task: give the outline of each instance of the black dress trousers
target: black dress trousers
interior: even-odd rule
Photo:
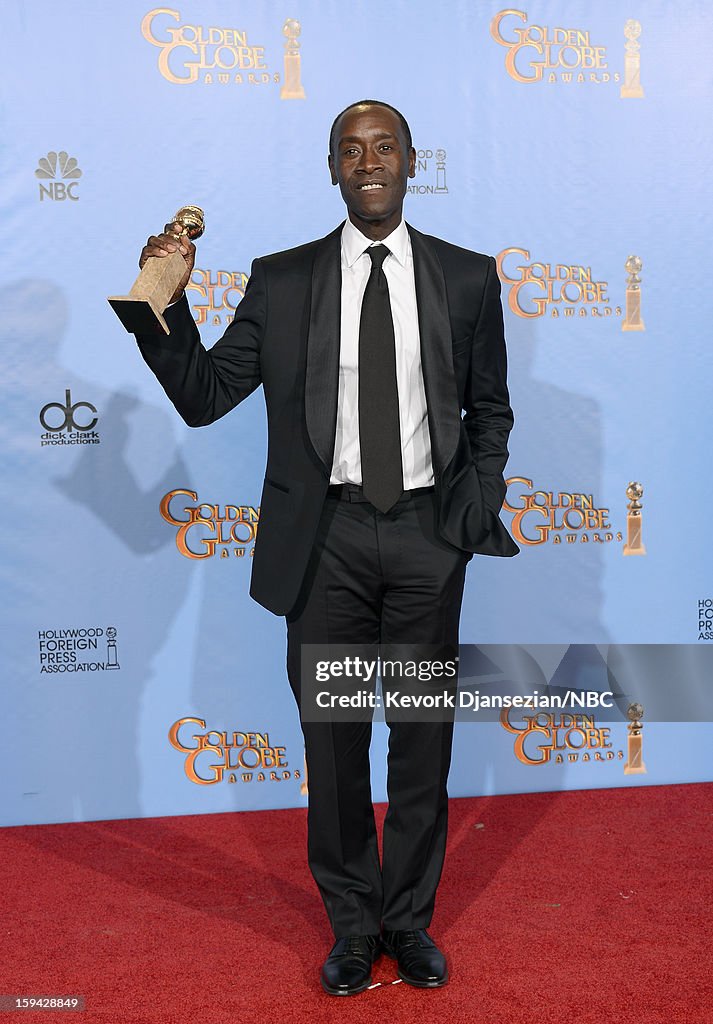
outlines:
[[[308,860],[336,938],[352,934],[376,934],[381,929],[427,928],[431,920],[445,853],[447,826],[447,782],[453,735],[453,719],[437,721],[390,721],[388,712],[388,809],[384,823],[383,860],[380,864],[370,782],[369,752],[372,720],[325,722],[302,721],[308,776]],[[436,645],[450,658],[457,654],[459,620],[466,567],[472,555],[448,544],[437,533],[434,490],[406,491],[387,513],[380,512],[366,500],[360,488],[346,484],[339,495],[328,493],[299,599],[287,617],[288,637],[287,667],[290,684],[299,708],[301,699],[301,647],[302,643]]]

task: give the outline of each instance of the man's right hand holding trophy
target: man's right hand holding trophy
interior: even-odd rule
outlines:
[[[196,249],[193,240],[201,236],[204,230],[204,215],[200,207],[186,206],[179,210],[172,221],[166,224],[161,234],[150,236],[141,252],[139,260],[140,273],[127,296],[117,296],[108,298],[110,303],[129,333],[170,332],[162,315],[166,307],[180,298],[188,283],[194,266]]]

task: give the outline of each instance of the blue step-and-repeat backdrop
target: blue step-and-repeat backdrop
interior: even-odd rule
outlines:
[[[120,4],[17,2],[5,7],[2,78],[2,438],[5,517],[2,531],[4,772],[1,822],[13,824],[300,806],[307,801],[300,726],[285,674],[285,624],[249,599],[248,584],[266,449],[265,414],[260,390],[221,422],[193,431],[182,423],[105,300],[130,289],[143,242],[186,203],[202,206],[207,220],[188,296],[206,346],[219,339],[243,293],[252,258],[325,235],[344,218],[339,191],[330,186],[326,162],[328,129],[336,112],[361,97],[381,98],[401,108],[411,125],[419,160],[404,212],[419,229],[498,258],[515,414],[504,519],[522,548],[516,559],[474,558],[469,565],[461,632],[462,643],[549,646],[547,677],[574,643],[605,660],[610,644],[681,645],[667,681],[672,689],[690,684],[690,648],[713,643],[713,565],[708,518],[713,502],[710,450],[712,375],[710,272],[713,74],[709,51],[713,13],[706,2],[533,0],[515,9],[488,2],[266,0],[261,3],[127,0]],[[711,728],[705,721],[643,722],[645,773],[627,774],[627,719],[525,711],[504,721],[457,726],[450,795],[622,786],[712,779]],[[386,728],[379,724],[374,737],[374,798],[384,799]]]

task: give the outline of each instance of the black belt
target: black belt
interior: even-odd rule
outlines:
[[[341,500],[353,502],[369,502],[362,490],[361,486],[349,483],[329,485],[327,493],[331,497],[336,497]],[[435,486],[426,486],[403,491],[398,501],[402,501],[416,495],[435,492]]]

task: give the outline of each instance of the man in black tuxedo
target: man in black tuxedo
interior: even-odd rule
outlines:
[[[448,981],[447,961],[428,934],[445,851],[452,721],[389,721],[388,809],[380,863],[368,769],[371,720],[317,722],[302,708],[301,644],[430,644],[455,653],[466,565],[474,552],[508,557],[519,551],[500,521],[508,437],[513,421],[506,381],[506,358],[499,284],[494,259],[423,234],[403,222],[402,208],[408,177],[415,177],[415,154],[408,125],[400,113],[381,101],[360,101],[336,117],[330,137],[329,169],[346,203],[348,219],[323,239],[254,260],[245,295],[223,337],[206,352],[184,295],[196,248],[167,224],[163,234],[149,238],[139,262],[180,249],[186,259],[186,274],[165,315],[171,334],[137,336],[141,352],[185,422],[200,427],[223,417],[262,383],[268,414],[268,456],[251,578],[251,597],[288,621],[288,679],[301,712],[309,782],[308,859],[337,940],[322,969],[321,984],[329,994],[355,994],[370,986],[372,963],[382,950],[397,960],[401,979],[420,988],[439,987]]]

